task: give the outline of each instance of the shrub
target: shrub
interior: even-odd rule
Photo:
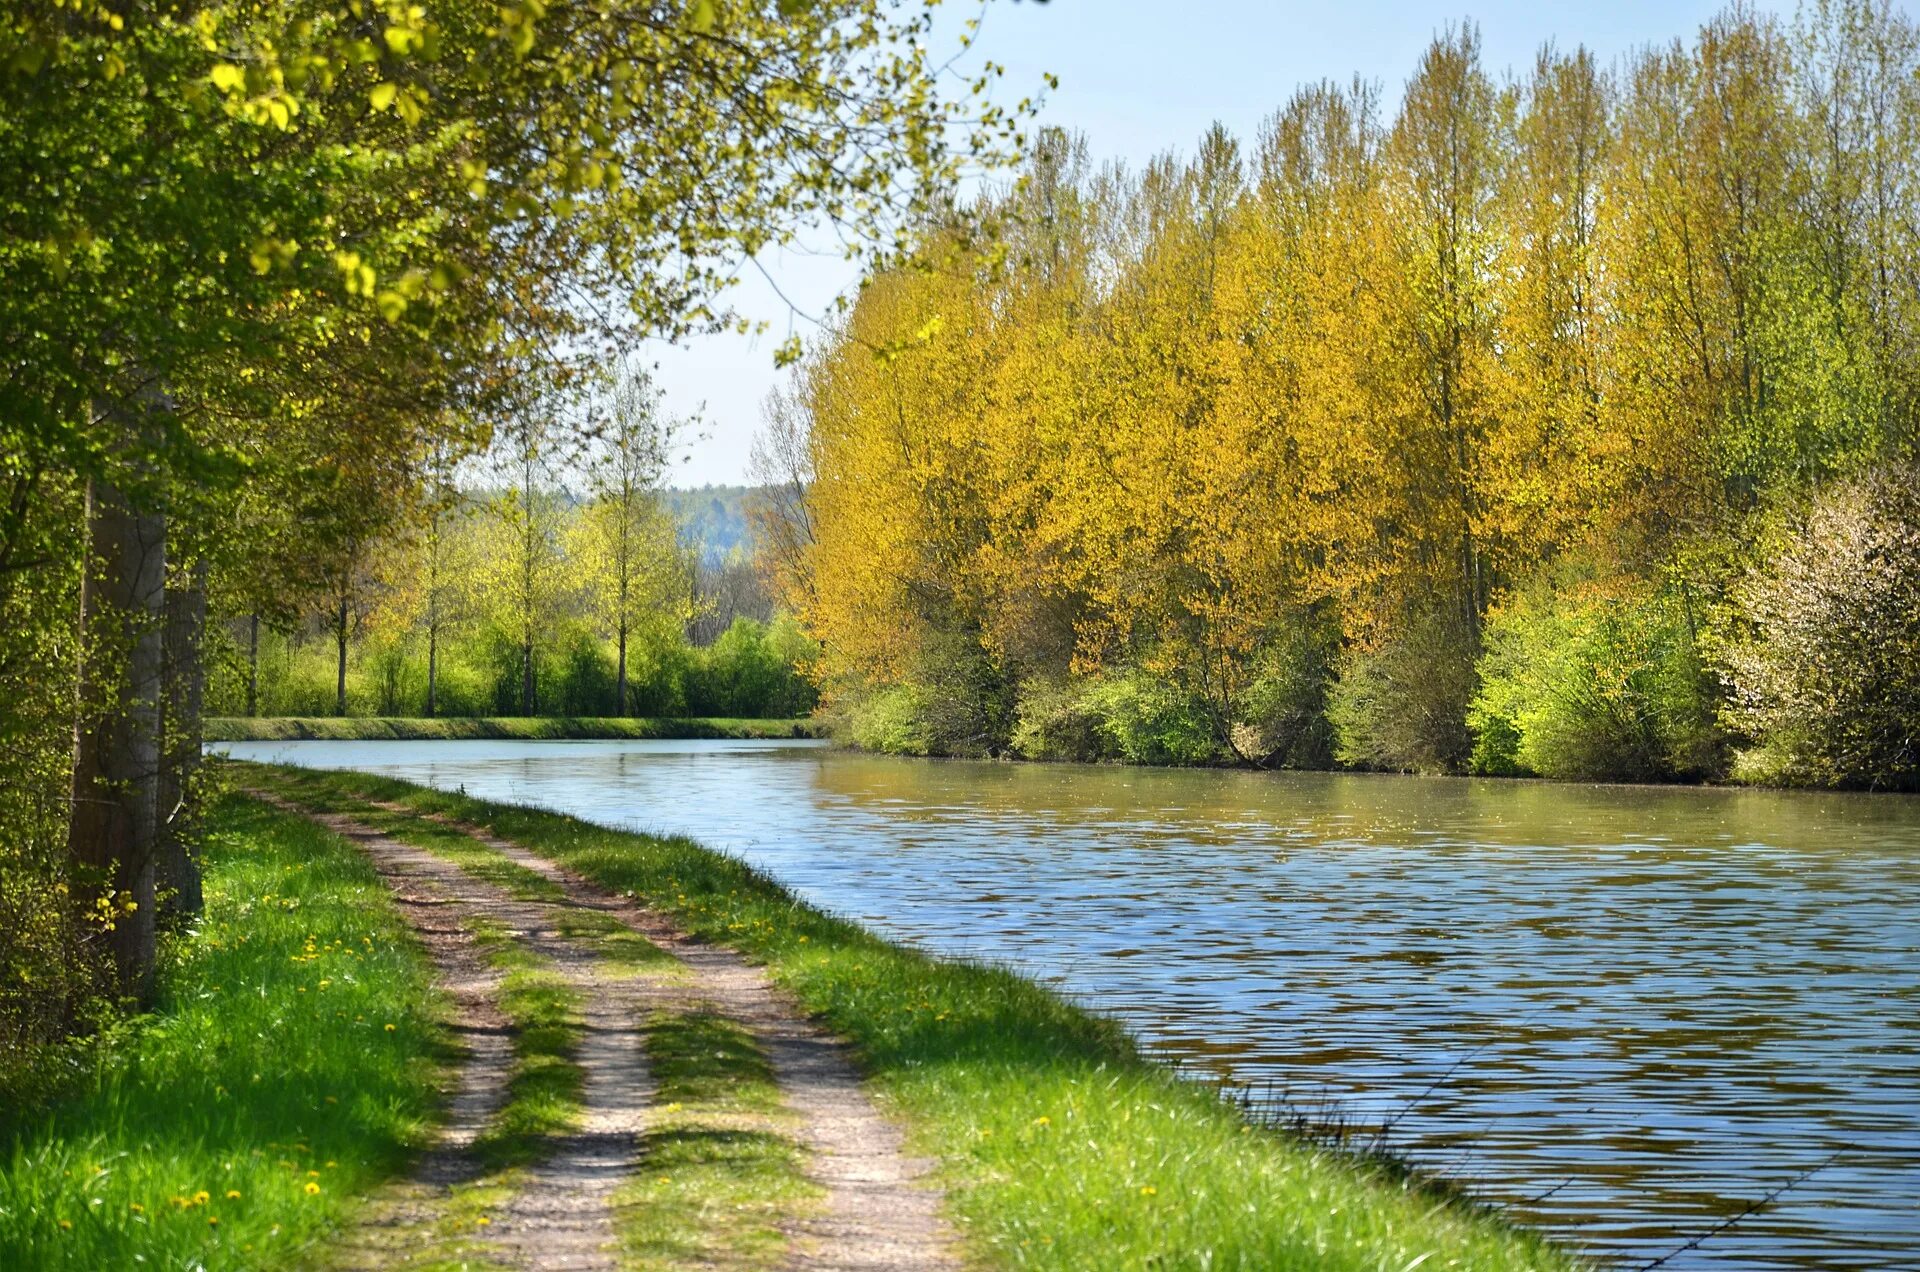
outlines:
[[[1479,686],[1468,715],[1475,737],[1472,767],[1489,774],[1534,773],[1558,779],[1667,780],[1708,776],[1719,767],[1720,743],[1714,726],[1711,682],[1702,668],[1685,594],[1674,588],[1616,594],[1586,583],[1556,588],[1546,580],[1510,598],[1488,617]]]
[[[1083,704],[1096,716],[1112,753],[1130,763],[1186,765],[1210,763],[1220,759],[1221,748],[1214,722],[1204,705],[1163,679],[1136,669],[1095,681],[1084,691]]]
[[[1339,677],[1329,691],[1327,713],[1333,732],[1333,751],[1338,761],[1359,767],[1400,771],[1449,772],[1463,768],[1473,747],[1465,716],[1476,685],[1474,672],[1475,636],[1464,617],[1452,607],[1427,606],[1408,610],[1396,631],[1374,648],[1350,650],[1339,662]]]
[[[817,703],[817,695],[798,667],[817,652],[791,618],[783,615],[766,624],[740,616],[699,657],[696,677],[690,689],[690,708],[695,714],[741,717],[776,718],[808,714]]]
[[[1031,760],[1086,761],[1115,758],[1111,743],[1102,726],[1102,717],[1089,702],[1085,686],[1071,680],[1034,677],[1021,685],[1017,698],[1016,721],[1010,742],[1016,754]]]
[[[1778,527],[1767,557],[1733,591],[1743,624],[1721,659],[1730,690],[1727,717],[1756,744],[1737,758],[1736,775],[1746,780],[1913,789],[1920,786],[1920,464],[1908,463],[1842,483],[1818,495],[1802,514]]]
[[[921,720],[923,703],[917,686],[901,684],[879,689],[859,696],[848,705],[843,733],[847,740],[861,749],[890,754],[927,755],[930,751]]]
[[[1333,736],[1326,712],[1339,638],[1338,627],[1330,615],[1307,611],[1279,628],[1261,652],[1256,673],[1236,713],[1234,744],[1246,758],[1269,767],[1327,768],[1333,761]]]

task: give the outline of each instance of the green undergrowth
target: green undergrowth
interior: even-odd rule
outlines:
[[[0,1269],[285,1268],[310,1263],[329,1233],[351,1219],[359,1197],[398,1173],[437,1115],[436,1072],[451,1059],[428,967],[369,862],[346,842],[306,821],[244,798],[228,797],[210,813],[206,915],[194,929],[169,942],[155,1010],[73,1049],[70,1078],[48,1102],[0,1110]]]
[[[556,814],[489,803],[359,774],[253,770],[313,790],[316,785],[467,819],[665,912],[696,937],[732,946],[759,962],[811,1012],[856,1045],[881,1094],[907,1119],[917,1148],[939,1158],[954,1211],[976,1256],[994,1266],[1017,1268],[1152,1267],[1158,1269],[1558,1268],[1576,1266],[1574,1257],[1415,1175],[1257,1125],[1208,1091],[1141,1057],[1121,1027],[1003,969],[924,957],[810,908],[748,866],[686,840],[612,831]]]
[[[782,1265],[789,1245],[784,1228],[815,1204],[821,1191],[804,1177],[801,1150],[785,1132],[793,1117],[783,1110],[771,1065],[747,1030],[709,1010],[655,1012],[647,1025],[646,1045],[656,1085],[656,1108],[635,1173],[614,1199],[620,1242],[630,1268],[650,1272],[689,1267],[770,1268]]]
[[[741,739],[768,739],[818,736],[812,720],[715,717],[544,717],[214,717],[205,722],[205,737],[210,742],[314,740],[364,740]]]

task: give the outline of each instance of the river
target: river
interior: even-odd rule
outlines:
[[[224,745],[233,756],[381,773],[483,797],[535,804],[617,827],[683,833],[757,864],[813,903],[928,950],[1005,962],[1125,1021],[1154,1053],[1268,1099],[1390,1128],[1391,1145],[1608,1262],[1631,1267],[1665,1256],[1790,1182],[1777,1201],[1662,1265],[1669,1268],[1920,1268],[1920,798],[1393,777],[923,761],[851,754],[808,742],[303,742]]]

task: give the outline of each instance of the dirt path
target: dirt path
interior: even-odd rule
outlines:
[[[409,1222],[421,1222],[419,1192],[441,1192],[473,1174],[469,1145],[502,1103],[513,1052],[493,997],[497,985],[468,935],[477,922],[504,929],[552,964],[582,996],[586,1029],[576,1060],[584,1072],[584,1125],[534,1166],[488,1232],[486,1253],[511,1267],[570,1272],[617,1268],[610,1201],[637,1158],[652,1089],[640,1030],[650,1011],[696,999],[747,1029],[767,1054],[785,1105],[797,1115],[796,1138],[808,1151],[806,1173],[826,1194],[818,1216],[794,1224],[788,1267],[826,1272],[946,1272],[959,1269],[953,1233],[940,1215],[938,1192],[927,1182],[928,1164],[907,1156],[900,1133],[866,1093],[847,1047],[803,1017],[764,974],[735,953],[691,940],[658,914],[597,887],[523,848],[470,825],[447,822],[487,847],[558,885],[565,898],[556,902],[521,900],[429,852],[387,837],[346,816],[311,812],[273,800],[356,842],[371,857],[425,941],[459,1013],[457,1026],[470,1045],[441,1145],[422,1162],[404,1202],[376,1207],[369,1248],[394,1249],[393,1240]],[[677,985],[624,974],[593,951],[591,942],[562,935],[570,911],[607,914],[681,960],[688,975]],[[391,812],[420,816],[400,805],[379,805]]]
[[[611,914],[684,962],[692,970],[697,993],[720,1012],[747,1027],[764,1046],[787,1104],[801,1115],[800,1140],[811,1152],[808,1174],[827,1190],[823,1215],[797,1230],[792,1267],[836,1272],[924,1272],[958,1268],[952,1232],[939,1213],[939,1195],[928,1183],[930,1163],[907,1156],[900,1131],[873,1104],[846,1046],[804,1018],[759,969],[731,951],[691,940],[657,913],[608,892],[516,844],[468,824],[445,822],[561,887],[572,903]]]
[[[335,1262],[343,1269],[381,1272],[394,1266],[396,1253],[417,1245],[417,1233],[435,1222],[440,1200],[452,1189],[475,1178],[481,1170],[471,1150],[505,1102],[506,1085],[514,1058],[509,1024],[496,1003],[501,979],[476,946],[471,928],[479,913],[459,898],[460,889],[447,887],[437,862],[422,863],[408,852],[369,851],[374,865],[400,906],[404,918],[422,942],[436,971],[436,982],[452,1005],[451,1029],[462,1046],[445,1119],[434,1144],[406,1180],[375,1195],[356,1228],[335,1253]],[[307,811],[272,796],[263,796],[285,811],[309,817]]]

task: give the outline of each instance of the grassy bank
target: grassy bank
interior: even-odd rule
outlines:
[[[582,740],[605,739],[765,739],[819,736],[810,719],[567,717],[419,718],[378,717],[214,717],[206,721],[207,742],[314,740],[458,740],[467,739]]]
[[[355,774],[270,770],[292,794],[320,801],[373,797],[471,820],[665,912],[700,938],[735,947],[760,963],[805,1006],[856,1045],[883,1098],[906,1120],[917,1149],[939,1160],[954,1210],[980,1263],[1003,1268],[1545,1268],[1573,1266],[1574,1260],[1545,1241],[1401,1172],[1252,1124],[1208,1092],[1143,1059],[1120,1028],[1005,970],[926,958],[814,910],[741,863],[690,842],[605,830],[561,815],[492,804]]]
[[[336,836],[247,799],[229,798],[212,809],[205,920],[168,949],[156,1011],[70,1050],[66,1077],[53,1092],[0,1109],[0,1269],[247,1268],[299,1266],[326,1233],[352,1218],[357,1198],[393,1175],[436,1115],[435,1069],[445,1058],[440,1009],[424,960],[367,860]]]

